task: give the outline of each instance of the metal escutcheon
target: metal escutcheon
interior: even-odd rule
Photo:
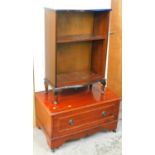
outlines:
[[[74,125],[74,120],[72,119],[70,119],[68,123],[70,124],[68,125]]]
[[[103,118],[104,117],[107,115],[106,111],[103,111],[102,114]]]

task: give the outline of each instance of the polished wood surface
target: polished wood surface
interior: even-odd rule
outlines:
[[[105,38],[103,36],[99,35],[68,35],[70,36],[65,36],[57,38],[57,43],[65,43],[74,42],[89,41],[98,40],[102,40]]]
[[[50,117],[50,113],[48,113],[48,112],[45,108],[43,104],[39,104],[41,103],[36,99],[35,101],[36,115],[36,126],[39,128],[43,128],[43,129],[46,133],[47,135],[51,137],[52,135],[52,122],[51,124],[52,118]],[[40,126],[41,125],[43,126]]]
[[[120,98],[114,94],[110,89],[106,89],[105,94],[100,96],[97,100],[95,96],[100,92],[96,91],[94,92],[85,88],[81,88],[79,89],[71,89],[61,92],[58,97],[59,99],[59,104],[55,105],[53,103],[54,97],[52,91],[45,95],[45,92],[39,92],[35,93],[36,105],[36,112],[37,126],[43,130],[46,136],[48,143],[51,148],[56,148],[63,144],[66,141],[79,138],[90,135],[99,131],[103,131],[108,130],[108,131],[115,130],[117,127],[118,116],[119,108]]]
[[[98,80],[103,80],[105,73],[106,56],[107,50],[108,33],[109,19],[109,15],[110,11],[66,11],[54,11],[46,9],[45,12],[45,25],[46,33],[45,37],[46,47],[46,73],[45,78],[46,80],[45,87],[47,91],[47,84],[51,85],[55,88],[63,86],[69,86],[86,83],[88,84]],[[81,74],[80,78],[73,77],[75,72],[82,73],[91,73],[91,74]]]
[[[85,71],[89,71],[91,67],[91,50],[92,46],[91,42],[78,42],[76,43],[69,43],[61,44],[57,45],[57,74],[65,73],[76,72]]]
[[[66,86],[69,85],[67,86],[71,85],[69,86],[74,85],[78,85],[85,84],[97,81],[97,80],[101,80],[104,78],[101,75],[94,73],[90,71],[81,71],[79,72],[75,72],[65,73],[57,74],[57,86],[60,87]]]
[[[108,79],[107,83],[108,87],[110,87],[116,93],[120,96],[122,96],[122,9],[121,4],[122,6],[122,0],[112,0],[112,7],[111,18],[111,22],[110,31],[111,31],[109,49],[109,55],[108,72]]]
[[[105,74],[106,57],[107,51],[108,36],[109,26],[109,20],[110,12],[98,12],[94,14],[94,32],[92,32],[96,35],[102,35],[104,39],[104,41],[93,42],[92,53],[92,70],[98,74],[102,75],[104,78]]]
[[[120,97],[119,97],[110,90],[108,89],[106,89],[105,94],[101,96],[102,97],[98,100],[96,100],[95,96],[96,94],[91,91],[88,90],[83,88],[82,90],[80,89],[69,89],[63,92],[59,93],[59,104],[56,105],[52,104],[52,102],[54,99],[53,92],[51,91],[47,94],[46,95],[44,91],[42,92],[36,92],[35,95],[37,98],[37,99],[41,101],[44,106],[48,109],[48,111],[53,113],[56,112],[60,112],[65,111],[71,109],[84,107],[82,106],[89,106],[98,104],[105,101],[108,102],[112,102],[112,101],[120,99]]]
[[[83,12],[77,11],[57,11],[57,37],[69,35],[77,35],[88,34],[92,34],[93,32],[93,20],[94,20],[93,16],[93,12],[89,12],[87,11]]]
[[[48,10],[50,9],[45,9],[45,78],[49,80],[52,85],[55,86],[56,80],[56,12],[54,11]]]
[[[108,38],[109,21],[110,11],[104,11],[106,12],[102,11],[104,12],[95,12],[94,15],[94,25],[93,34],[96,35],[101,35],[105,38]]]

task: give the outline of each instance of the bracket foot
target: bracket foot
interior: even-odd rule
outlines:
[[[55,151],[56,150],[52,148],[51,150],[54,154]]]

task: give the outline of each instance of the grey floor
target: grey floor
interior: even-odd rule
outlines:
[[[34,136],[33,141],[34,139],[33,146],[33,154],[36,155],[53,155],[51,154],[58,155],[121,155],[122,137],[122,131],[121,129],[122,125],[121,119],[118,124],[117,133],[109,132],[104,133],[104,132],[97,133],[91,136],[74,141],[68,142],[63,145],[53,153],[49,148],[46,141],[45,137],[41,130],[34,128]]]

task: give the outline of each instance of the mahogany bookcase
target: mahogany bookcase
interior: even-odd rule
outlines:
[[[63,89],[80,85],[86,85],[91,86],[95,82],[101,82],[103,85],[103,91],[106,84],[105,75],[106,60],[107,50],[108,37],[109,21],[110,10],[54,10],[45,8],[45,77],[44,81],[46,94],[47,93],[49,84],[53,89],[54,94],[55,98],[53,102],[54,104],[58,104],[58,92]]]

